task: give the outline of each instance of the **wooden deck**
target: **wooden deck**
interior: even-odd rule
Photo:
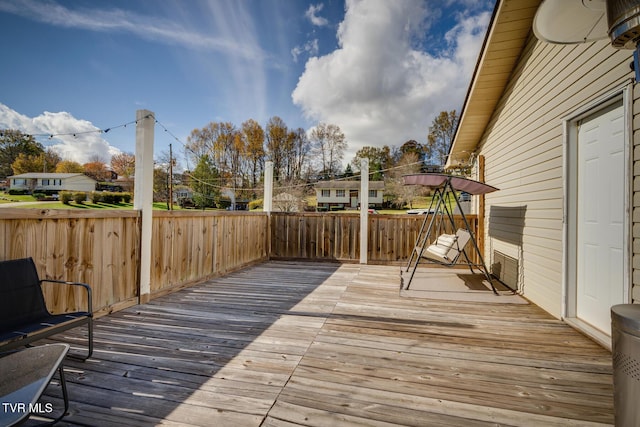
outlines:
[[[343,264],[269,262],[251,267],[194,287],[97,319],[94,357],[87,362],[67,361],[66,368],[71,410],[60,425],[121,426],[378,426],[474,426],[478,425],[575,426],[608,425],[613,423],[612,383],[610,353],[535,306],[527,304],[481,303],[399,297],[399,267]],[[47,391],[46,400],[60,409],[59,389],[54,383]],[[59,337],[81,343],[82,329]]]

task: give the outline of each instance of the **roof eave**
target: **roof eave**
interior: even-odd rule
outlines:
[[[476,150],[494,111],[506,87],[517,62],[522,53],[531,30],[533,19],[537,9],[542,0],[497,0],[496,4],[478,59],[460,115],[460,118],[445,166],[445,170],[455,167],[454,161],[468,157]]]

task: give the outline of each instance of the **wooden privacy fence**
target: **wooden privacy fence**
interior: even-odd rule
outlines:
[[[360,222],[358,213],[273,213],[269,216],[262,212],[182,211],[166,212],[153,212],[151,263],[151,298],[265,259],[331,260],[345,262],[358,262],[360,257]],[[89,283],[93,290],[93,306],[98,315],[121,309],[138,303],[140,295],[140,264],[141,216],[138,211],[110,210],[56,210],[1,208],[0,216],[0,260],[33,257],[40,277]],[[370,215],[368,222],[368,263],[405,263],[411,253],[424,217],[419,215]],[[47,304],[53,312],[83,309],[82,295],[61,287],[48,286],[45,290]],[[468,215],[472,229],[477,227],[476,215]],[[458,227],[463,225],[458,217]]]
[[[182,286],[201,281],[205,278],[223,274],[251,263],[268,259],[267,239],[268,233],[268,216],[261,212],[183,211],[163,212],[154,212],[152,236],[152,261],[151,290],[152,294],[163,293],[178,286]]]
[[[138,294],[140,230],[139,212],[131,211],[107,210],[102,211],[92,210],[81,211],[2,208],[0,212],[0,260],[33,257],[41,278],[90,283],[93,293],[93,308],[99,313],[113,310],[136,303]],[[45,298],[50,309],[55,312],[81,310],[85,309],[80,294],[73,293],[65,287],[50,285],[45,290]]]
[[[359,213],[271,213],[271,259],[280,259],[331,260],[345,262],[358,262],[360,251],[360,222]],[[402,263],[408,261],[424,219],[423,215],[374,215],[368,217],[368,251],[367,258],[369,263]],[[477,232],[477,215],[466,215],[473,233]],[[456,227],[465,227],[461,216],[454,216]],[[473,260],[478,259],[474,248],[467,251]]]
[[[109,210],[100,211],[54,210],[1,208],[0,213],[0,260],[33,257],[41,278],[85,282],[91,285],[93,292],[93,306],[97,316],[138,303],[140,283],[140,241],[141,217],[139,211]],[[186,211],[164,212],[153,213],[152,262],[151,266],[152,296],[218,275],[267,258],[268,216],[263,213],[238,213]],[[54,312],[84,309],[82,295],[68,292],[67,287],[48,286],[45,290],[47,305]]]

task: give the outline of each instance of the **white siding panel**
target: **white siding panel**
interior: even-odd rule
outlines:
[[[606,41],[572,46],[561,46],[538,42],[532,36],[514,70],[510,81],[485,132],[480,147],[480,154],[485,156],[485,182],[501,189],[486,196],[487,233],[485,250],[489,265],[493,260],[491,251],[498,250],[518,258],[522,266],[521,290],[526,297],[556,317],[560,317],[562,312],[563,200],[563,118],[597,99],[632,78],[629,68],[631,52],[612,49]],[[500,215],[491,216],[492,208],[521,207],[525,218],[517,218]],[[640,199],[636,204],[640,213]]]
[[[96,181],[88,177],[81,175],[72,177],[66,178],[63,183],[65,190],[73,191],[88,192],[95,191],[96,185]]]

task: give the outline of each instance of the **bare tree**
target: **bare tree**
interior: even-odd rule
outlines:
[[[432,124],[429,128],[428,140],[425,151],[427,159],[433,164],[444,165],[452,142],[455,134],[459,118],[456,111],[443,111],[434,119]]]
[[[412,204],[416,197],[422,194],[423,190],[420,186],[408,185],[404,185],[403,175],[418,173],[420,170],[419,153],[409,151],[402,156],[394,168],[389,171],[388,177],[385,181],[385,186],[386,194],[396,206],[401,207],[408,205],[412,208]]]
[[[264,166],[264,155],[265,157],[264,144],[265,134],[263,129],[259,123],[252,119],[249,119],[242,124],[242,134],[245,142],[247,163],[249,167],[249,175],[251,178],[251,186],[255,189],[261,172]]]
[[[103,156],[99,154],[94,154],[89,157],[89,163],[99,162],[100,163],[106,164],[108,163],[107,159]]]
[[[279,180],[285,175],[284,172],[286,149],[287,142],[289,135],[287,127],[283,120],[279,116],[275,116],[268,120],[266,128],[266,147],[267,157],[273,162],[274,174],[274,179]]]
[[[296,130],[291,132],[291,178],[296,181],[305,180],[307,177],[302,176],[309,170],[308,165],[310,158],[311,148],[311,144],[305,130],[301,127]]]
[[[323,123],[319,123],[312,131],[310,137],[312,143],[321,163],[321,173],[328,178],[333,178],[341,169],[341,164],[347,144],[344,134],[337,125]]]
[[[276,210],[283,212],[298,212],[303,210],[303,205],[306,203],[304,199],[305,194],[304,187],[300,185],[296,185],[293,181],[281,182],[281,185],[275,189],[275,195],[273,198],[273,204]]]
[[[111,159],[111,168],[120,176],[126,179],[130,178],[134,175],[135,171],[135,155],[132,153],[128,153],[124,152],[113,155]]]
[[[185,145],[185,152],[187,160],[192,162],[193,165],[197,165],[202,157],[210,154],[214,146],[214,138],[212,128],[213,123],[210,124],[201,129],[196,129],[192,130],[190,135],[187,139],[187,143]]]

